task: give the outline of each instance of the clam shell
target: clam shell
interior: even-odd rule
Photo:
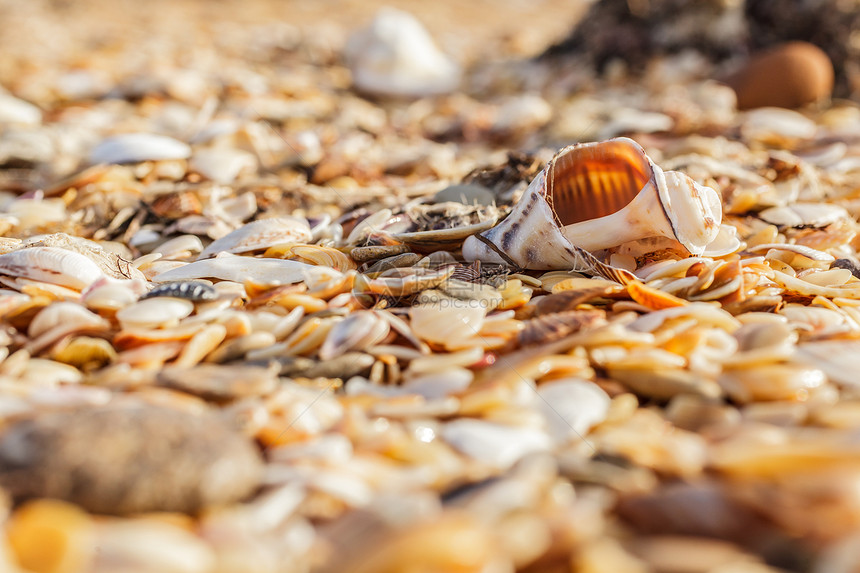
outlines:
[[[389,323],[372,311],[355,312],[333,326],[322,345],[319,352],[319,359],[324,360],[330,360],[347,352],[364,350],[382,341],[388,335],[390,328]]]
[[[85,256],[65,249],[54,247],[31,247],[21,249],[0,255],[0,275],[34,280],[81,290],[105,276],[101,269],[92,260]]]
[[[198,261],[210,258],[221,252],[226,252],[235,254],[263,250],[280,243],[306,243],[311,241],[311,231],[306,219],[297,217],[283,217],[259,220],[249,223],[211,243],[199,256]]]
[[[180,159],[188,158],[191,154],[191,149],[188,145],[170,137],[148,133],[128,133],[107,138],[94,148],[90,155],[90,162],[95,164],[102,163],[115,164]]]
[[[123,328],[152,328],[174,323],[191,314],[194,309],[193,303],[182,299],[161,297],[144,300],[124,308],[117,312],[116,316]]]

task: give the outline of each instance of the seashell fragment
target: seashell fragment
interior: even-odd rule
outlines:
[[[276,259],[262,259],[232,255],[224,253],[215,258],[193,262],[158,274],[152,278],[153,282],[163,282],[182,281],[205,278],[214,278],[242,283],[249,279],[262,284],[287,284],[301,282],[304,278],[306,273],[313,273],[314,266],[295,261]]]
[[[467,239],[462,248],[465,259],[499,263],[513,263],[524,268],[541,269],[567,269],[581,265],[583,255],[576,250],[597,251],[639,239],[659,236],[675,239],[691,254],[701,254],[718,234],[722,217],[720,196],[713,189],[700,185],[682,173],[662,170],[651,161],[639,145],[625,137],[602,142],[573,145],[560,151],[533,181],[510,215],[493,229]]]
[[[187,159],[191,154],[191,148],[186,144],[170,137],[148,133],[128,133],[107,138],[93,149],[90,155],[90,162],[94,164],[103,163],[111,164],[134,163],[146,161],[155,161],[181,159]]]
[[[210,258],[221,252],[226,252],[236,254],[266,249],[276,244],[285,243],[306,243],[311,241],[311,230],[306,220],[301,217],[289,217],[262,219],[249,223],[211,243],[199,256],[198,261]]]
[[[417,97],[446,93],[456,88],[460,80],[460,68],[440,51],[427,31],[417,19],[407,12],[391,8],[385,8],[379,12],[368,28],[356,32],[349,40],[345,49],[345,56],[353,76],[354,85],[359,90],[373,94],[400,97]]]

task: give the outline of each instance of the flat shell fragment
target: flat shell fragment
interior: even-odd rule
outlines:
[[[90,162],[94,164],[102,163],[115,164],[180,159],[188,158],[191,154],[191,148],[186,144],[166,136],[148,133],[129,133],[111,137],[103,141],[93,149],[90,155]]]
[[[214,278],[242,283],[249,279],[262,284],[289,284],[301,282],[307,274],[313,276],[313,266],[295,261],[276,259],[264,259],[223,254],[215,258],[188,263],[156,275],[152,280],[159,283],[207,278]]]

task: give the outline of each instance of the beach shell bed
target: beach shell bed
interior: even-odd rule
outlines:
[[[752,107],[723,82],[728,62],[691,48],[649,52],[647,64],[572,51],[536,57],[564,39],[588,7],[578,2],[266,2],[0,1],[0,430],[0,571],[43,573],[372,573],[379,572],[848,573],[860,570],[860,109],[855,99],[825,99],[803,108]]]

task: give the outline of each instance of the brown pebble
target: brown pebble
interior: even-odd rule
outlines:
[[[817,46],[803,42],[790,42],[762,52],[752,57],[746,66],[725,81],[737,93],[737,107],[741,110],[770,106],[788,108],[796,108],[828,98],[832,92],[834,83],[833,65],[827,55]]]
[[[258,487],[263,471],[262,458],[256,446],[215,415],[192,415],[168,408],[142,405],[123,407],[113,406],[43,414],[11,424],[0,436],[0,484],[18,501],[30,498],[59,498],[76,504],[93,513],[124,514],[146,512],[197,512],[207,507],[235,502],[249,495]]]

